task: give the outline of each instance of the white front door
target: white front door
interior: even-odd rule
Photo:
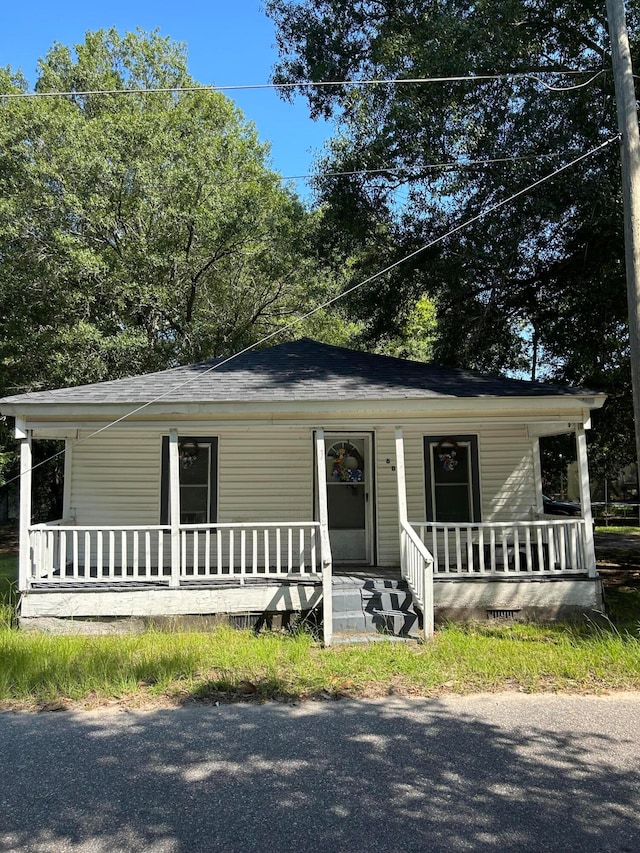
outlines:
[[[372,563],[371,487],[371,437],[367,435],[344,434],[338,435],[325,435],[326,479],[329,533],[333,560],[337,563]]]

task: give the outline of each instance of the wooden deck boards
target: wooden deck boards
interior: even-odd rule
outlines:
[[[30,589],[34,591],[50,591],[97,590],[110,591],[164,589],[170,588],[170,576],[154,574],[148,578],[141,577],[137,578],[128,577],[105,580],[74,578],[43,580],[32,583]],[[214,589],[244,586],[307,584],[316,585],[322,582],[321,574],[304,574],[295,572],[288,575],[278,576],[259,574],[203,576],[204,575],[181,578],[179,589]],[[337,584],[360,582],[367,579],[381,579],[396,580],[400,578],[400,570],[396,568],[369,566],[338,566],[333,569],[333,582]]]

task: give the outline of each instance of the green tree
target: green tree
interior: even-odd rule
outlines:
[[[4,390],[98,380],[235,351],[288,320],[306,299],[323,294],[327,284],[309,247],[316,220],[267,165],[268,151],[228,97],[210,91],[143,93],[144,88],[195,87],[187,71],[185,49],[154,33],[119,34],[115,31],[91,33],[74,50],[56,44],[41,62],[36,89],[41,97],[18,100],[5,99],[0,112],[0,254],[3,264],[1,356]],[[6,69],[0,80],[0,92],[25,90],[25,83]],[[66,97],[44,97],[54,91],[74,92]],[[106,88],[115,94],[81,94]]]
[[[617,134],[605,7],[590,0],[506,0],[363,0],[348,5],[336,0],[268,0],[267,10],[276,23],[280,60],[273,77],[278,82],[385,79],[491,75],[491,80],[427,84],[300,87],[312,115],[333,116],[338,129],[317,169],[316,190],[326,212],[324,225],[341,233],[340,248],[360,260],[352,267],[356,276],[387,265]],[[600,418],[604,432],[625,421],[630,401],[627,318],[622,245],[622,214],[617,144],[612,145],[392,271],[374,289],[359,291],[353,308],[365,323],[365,335],[374,343],[396,334],[412,305],[425,293],[434,301],[438,315],[434,355],[440,362],[565,380],[608,391],[616,401]],[[633,456],[633,430],[617,451],[618,464]],[[630,17],[632,44],[637,44],[637,15],[633,6]],[[603,72],[587,85],[563,92],[548,89],[576,87],[598,71]],[[459,168],[432,168],[432,163],[463,163]],[[372,171],[335,177],[326,173],[364,170]],[[558,73],[583,70],[581,77]]]
[[[89,33],[74,50],[56,43],[40,62],[35,97],[9,98],[5,95],[27,91],[26,81],[8,67],[0,72],[0,394],[109,379],[231,353],[278,329],[336,290],[315,248],[320,216],[309,212],[269,166],[269,148],[259,142],[255,129],[225,95],[200,89],[188,73],[185,48],[155,33],[119,33],[113,30]],[[310,330],[327,339],[349,336],[338,312],[324,312],[290,336]],[[3,454],[4,470],[9,471],[14,456]],[[176,94],[176,87],[196,90]],[[69,92],[61,98],[46,93]],[[6,434],[0,447],[9,447]]]

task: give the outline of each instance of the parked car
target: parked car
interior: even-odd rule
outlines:
[[[579,503],[554,500],[543,495],[543,510],[545,514],[577,517],[581,516],[581,507]]]

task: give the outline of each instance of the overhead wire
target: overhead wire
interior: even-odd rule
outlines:
[[[367,174],[406,173],[408,177],[419,177],[422,170],[433,170],[444,168],[453,170],[511,162],[540,160],[565,156],[571,152],[565,151],[558,151],[541,154],[519,155],[495,158],[480,158],[472,160],[460,160],[437,163],[423,164],[418,172],[406,170],[402,167],[381,167],[374,169],[362,169],[347,171],[330,171],[289,176],[282,176],[282,181],[312,178],[354,176]]]
[[[511,195],[494,203],[487,208],[394,262],[335,296],[328,299],[262,338],[227,357],[223,357],[204,371],[172,386],[163,393],[129,411],[76,441],[74,447],[91,439],[114,427],[168,397],[175,392],[199,380],[205,376],[300,324],[305,320],[381,277],[453,235],[553,178],[559,174],[598,152],[619,139],[621,135],[617,134],[600,144]],[[32,471],[65,454],[65,448],[26,469]],[[20,479],[28,471],[24,471],[2,484],[6,486]]]
[[[407,85],[466,82],[486,82],[519,79],[531,79],[553,92],[568,92],[587,86],[610,69],[590,70],[564,70],[543,69],[533,72],[508,72],[488,74],[458,75],[435,77],[407,78],[354,79],[330,81],[275,82],[255,84],[208,85],[153,87],[135,87],[125,88],[52,91],[10,92],[0,93],[0,100],[61,97],[85,97],[99,95],[165,94],[195,93],[208,91],[217,92],[261,90],[284,90],[306,88],[326,88],[348,86],[358,87],[388,85]],[[540,75],[567,76],[585,75],[592,74],[590,78],[582,83],[566,87],[559,87],[548,84]]]
[[[322,171],[304,174],[290,175],[280,175],[275,171],[281,181],[290,181],[314,178],[357,176],[362,175],[391,174],[404,173],[407,178],[420,178],[425,170],[449,169],[454,171],[500,164],[522,162],[532,162],[569,156],[578,152],[567,149],[566,150],[497,157],[485,157],[473,159],[462,159],[422,164],[418,170],[411,170],[398,166],[387,166],[339,171]],[[161,189],[169,187],[167,183],[144,182],[144,188]],[[233,178],[222,181],[218,180],[215,186],[224,186],[232,181],[239,181],[238,174],[234,174]],[[69,173],[76,177],[80,176],[80,172],[73,171]],[[253,177],[246,180],[252,181]]]

